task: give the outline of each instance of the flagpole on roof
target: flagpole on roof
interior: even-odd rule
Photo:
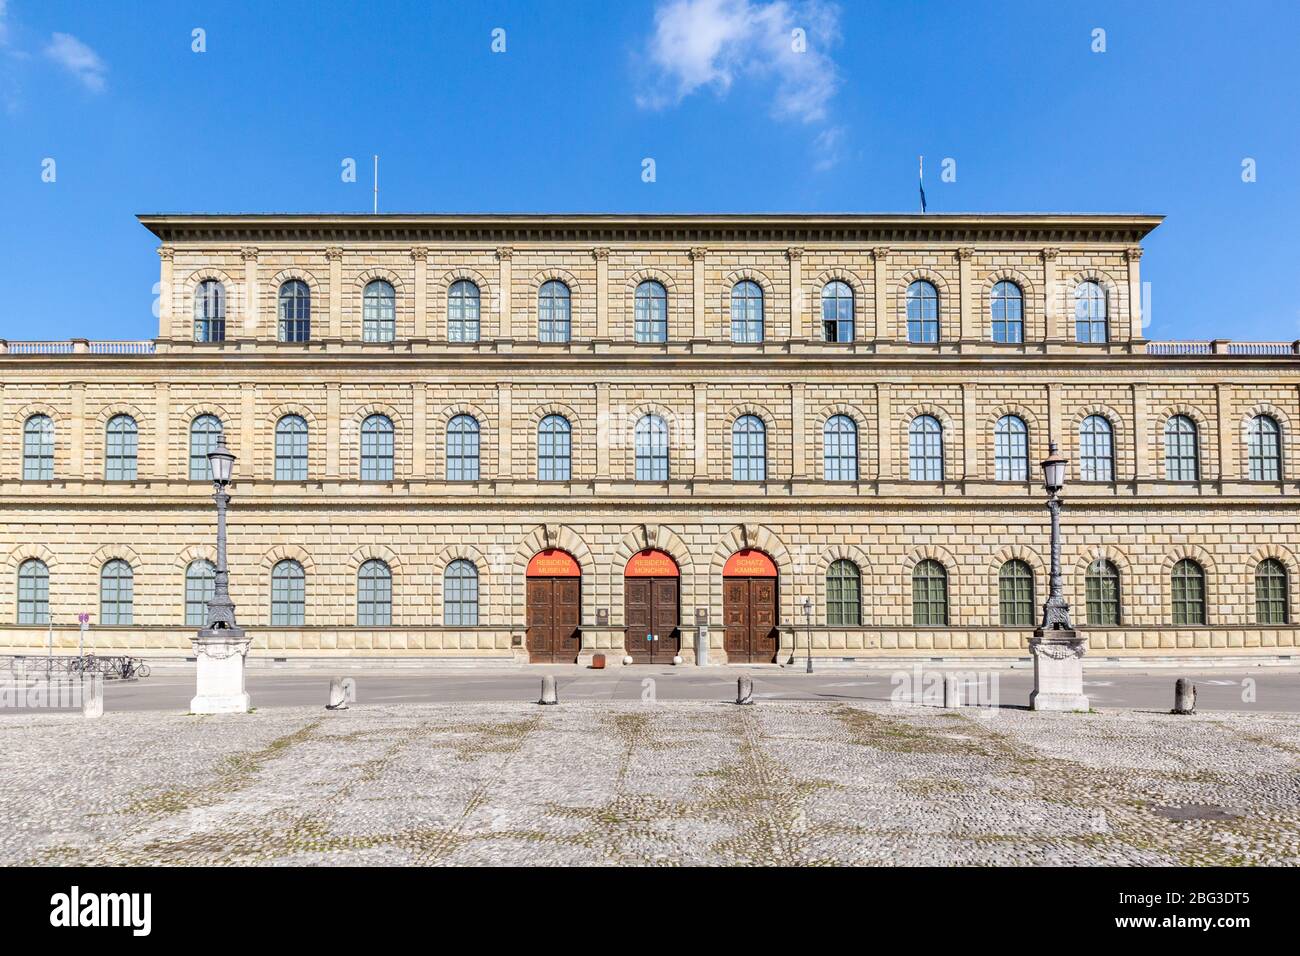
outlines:
[[[926,200],[923,183],[923,155],[918,155],[918,177],[920,208],[922,214],[926,213]]]

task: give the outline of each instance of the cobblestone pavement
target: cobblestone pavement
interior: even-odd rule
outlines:
[[[363,706],[342,713],[297,707],[222,718],[122,712],[91,721],[72,715],[13,716],[0,723],[0,864],[1077,864],[1300,864],[1300,716],[1227,713],[1177,717],[1154,713],[1058,714],[967,709],[959,712],[858,703],[766,702],[750,707],[701,702],[601,702],[551,706],[501,703]]]

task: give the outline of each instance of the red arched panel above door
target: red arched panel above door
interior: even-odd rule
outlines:
[[[530,561],[526,570],[526,577],[581,577],[581,568],[574,558],[567,553],[556,549],[547,549],[535,555]]]
[[[674,559],[666,553],[658,550],[648,549],[633,555],[629,560],[625,569],[625,577],[679,577],[679,569]]]
[[[770,558],[762,552],[752,549],[744,549],[730,556],[724,566],[723,575],[734,577],[778,577],[777,567]]]

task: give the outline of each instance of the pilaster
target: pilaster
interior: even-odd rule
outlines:
[[[1058,313],[1058,300],[1056,260],[1059,254],[1059,248],[1046,248],[1040,251],[1040,257],[1043,263],[1044,278],[1043,287],[1043,310],[1045,318],[1045,341],[1049,343],[1062,341],[1063,337],[1060,326],[1060,319]]]
[[[693,478],[702,479],[708,476],[707,388],[706,383],[696,383],[691,385],[693,405],[694,428],[693,443]]]
[[[596,413],[596,478],[609,478],[609,451],[610,437],[609,420],[610,416],[609,401],[609,384],[604,382],[595,383]]]
[[[255,448],[256,424],[255,419],[258,388],[255,383],[247,382],[240,386],[241,402],[241,414],[238,441],[240,451],[238,453],[241,466],[245,475],[253,478],[260,477],[255,458]]]
[[[801,264],[805,249],[793,247],[786,250],[786,255],[789,267],[789,287],[791,318],[791,338],[795,340],[810,338],[806,312],[805,291],[803,285]]]
[[[1237,458],[1234,437],[1235,431],[1232,412],[1233,404],[1233,386],[1229,384],[1215,384],[1216,400],[1216,417],[1218,425],[1218,473],[1220,478],[1226,480],[1240,477],[1239,470],[1236,466]]]
[[[972,279],[972,261],[975,249],[968,247],[962,247],[955,252],[959,268],[959,304],[960,308],[959,337],[961,342],[978,342],[981,338],[980,325]]]
[[[160,261],[159,297],[158,301],[159,311],[158,315],[159,323],[158,338],[163,339],[175,337],[175,331],[172,326],[172,322],[175,293],[173,288],[174,278],[174,248],[164,245],[157,249]]]
[[[513,431],[512,398],[510,383],[497,384],[498,476],[499,480],[510,480],[514,478],[512,437]]]
[[[427,391],[425,382],[413,382],[410,386],[411,392],[412,422],[412,449],[411,474],[413,478],[423,478],[427,476]]]
[[[413,297],[413,338],[420,340],[429,338],[427,299],[427,262],[428,250],[425,246],[412,248],[409,254],[413,262],[414,284]],[[445,340],[445,329],[442,338]]]
[[[599,247],[591,251],[596,264],[596,340],[609,340],[608,290],[609,260],[610,248]]]
[[[259,248],[250,246],[241,247],[240,253],[244,266],[244,290],[242,306],[242,338],[261,338],[260,332],[260,292],[258,276],[258,264]],[[275,338],[274,328],[269,337]]]
[[[807,472],[806,428],[805,415],[805,384],[800,382],[790,384],[790,410],[792,433],[792,456],[791,473],[794,478],[803,478]]]
[[[1046,386],[1047,392],[1048,416],[1048,442],[1056,441],[1059,447],[1063,449],[1070,447],[1070,443],[1066,442],[1061,430],[1061,396],[1059,384],[1051,383]]]
[[[329,382],[326,387],[326,478],[340,478],[340,441],[341,423],[340,419],[341,387],[338,382]]]
[[[338,339],[342,337],[342,263],[343,251],[341,247],[328,247],[325,251],[329,268],[329,284],[328,301],[329,305],[328,328],[328,334],[331,339]]]
[[[1125,249],[1125,256],[1128,266],[1128,297],[1130,334],[1129,341],[1139,341],[1144,338],[1143,331],[1142,298],[1141,292],[1140,265],[1143,250],[1139,245]]]
[[[702,247],[693,247],[688,251],[692,262],[692,339],[703,341],[710,338],[707,327],[705,277],[705,261],[709,251]]]
[[[513,327],[512,310],[512,268],[513,248],[506,246],[496,248],[496,256],[498,260],[498,318],[494,338],[499,339],[514,339],[518,337]]]
[[[86,476],[85,447],[85,396],[86,388],[85,383],[79,382],[71,384],[71,398],[69,452],[69,466],[70,478],[81,479]]]
[[[975,384],[965,383],[961,384],[962,403],[963,467],[963,478],[974,479],[979,477],[977,469],[977,452],[978,430]]]
[[[892,416],[891,385],[887,383],[878,383],[876,387],[877,421],[877,446],[878,478],[882,480],[891,480],[895,477],[894,466],[894,428]]]
[[[887,247],[877,247],[872,250],[873,270],[873,278],[876,339],[891,342],[895,337],[896,324],[888,309],[888,288],[887,261],[890,251]]]
[[[168,382],[155,383],[155,401],[154,420],[155,436],[154,459],[152,467],[154,477],[165,480],[171,477],[168,470],[169,442],[171,433],[170,422],[170,390]],[[185,473],[188,475],[188,466]]]
[[[1130,386],[1134,427],[1135,461],[1134,469],[1135,479],[1142,480],[1152,478],[1151,457],[1151,437],[1148,410],[1149,403],[1148,386],[1144,384],[1134,384]]]

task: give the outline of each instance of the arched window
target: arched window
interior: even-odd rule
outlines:
[[[567,419],[559,415],[549,415],[540,422],[538,428],[538,479],[542,481],[567,481],[571,479],[571,426]]]
[[[667,341],[667,294],[663,285],[656,281],[643,281],[637,286],[634,304],[634,333],[636,342],[660,343]]]
[[[478,342],[480,335],[480,290],[474,282],[467,280],[458,280],[451,285],[448,295],[448,340],[452,342]]]
[[[42,414],[35,414],[25,420],[23,434],[23,479],[28,480],[52,480],[54,476],[54,424],[49,416]]]
[[[993,341],[1001,343],[1020,343],[1024,342],[1023,295],[1020,286],[1011,281],[1002,280],[996,283],[992,290],[990,300],[992,331]]]
[[[668,428],[664,419],[657,415],[646,415],[637,422],[634,435],[635,453],[635,480],[666,481],[669,475]]]
[[[189,452],[189,480],[211,480],[211,470],[207,455],[216,448],[222,433],[222,424],[216,416],[204,413],[193,420],[190,429]]]
[[[296,279],[287,281],[281,285],[279,292],[279,311],[278,336],[280,342],[306,342],[310,340],[311,296],[310,290],[305,282]]]
[[[396,315],[395,311],[396,297],[394,287],[387,281],[376,279],[366,285],[363,296],[363,342],[392,342],[395,337],[395,329]]]
[[[1106,292],[1098,282],[1089,280],[1081,283],[1075,289],[1076,311],[1076,341],[1083,343],[1103,343],[1108,341],[1107,301]]]
[[[477,569],[469,560],[457,559],[448,565],[444,575],[444,626],[474,626],[479,623],[478,604],[479,594]]]
[[[920,415],[913,419],[909,427],[909,474],[911,480],[926,481],[942,481],[944,476],[942,425],[935,417],[928,415]]]
[[[1289,622],[1289,586],[1287,570],[1281,561],[1269,557],[1258,564],[1255,573],[1257,624],[1285,624]]]
[[[1204,571],[1196,561],[1189,559],[1182,559],[1175,564],[1172,570],[1171,577],[1173,624],[1178,625],[1203,625],[1207,623],[1206,614],[1206,599]]]
[[[735,420],[733,427],[732,471],[734,481],[766,481],[766,432],[764,422],[755,415],[742,415]]]
[[[1121,622],[1121,606],[1120,575],[1116,566],[1108,560],[1098,558],[1089,564],[1085,577],[1086,605],[1086,618],[1088,626],[1118,626]]]
[[[1033,571],[1027,563],[1018,559],[1013,559],[1004,563],[999,570],[999,592],[1000,624],[1005,627],[1019,627],[1032,625],[1034,621],[1034,578]]]
[[[1248,451],[1249,479],[1255,481],[1275,481],[1282,479],[1281,446],[1281,431],[1278,422],[1268,415],[1257,415],[1250,420],[1248,432]]]
[[[824,479],[828,481],[856,481],[858,477],[858,436],[856,423],[848,415],[838,414],[827,419],[823,429]]]
[[[100,623],[104,625],[129,625],[133,623],[133,573],[129,563],[120,559],[113,559],[104,564],[101,570]]]
[[[207,559],[196,559],[186,567],[184,596],[185,606],[185,624],[191,626],[205,626],[207,622],[208,602],[213,598],[215,591],[215,566]]]
[[[308,425],[304,418],[295,414],[282,416],[276,423],[275,436],[275,480],[304,481],[308,478]]]
[[[847,283],[837,280],[826,283],[822,291],[823,333],[825,342],[836,343],[853,342],[855,337],[855,323],[853,291]]]
[[[117,415],[110,419],[106,427],[105,478],[111,481],[134,481],[137,475],[137,461],[138,433],[135,420],[128,415]]]
[[[749,280],[743,280],[735,284],[732,289],[730,314],[732,343],[761,343],[764,339],[764,306],[762,289],[757,283]]]
[[[447,481],[478,481],[480,476],[480,427],[476,419],[470,415],[460,414],[450,420],[447,427],[446,465],[447,469]]]
[[[942,564],[932,559],[925,559],[914,565],[912,577],[913,623],[917,627],[938,626],[946,626],[948,622],[947,574]]]
[[[915,343],[933,343],[939,341],[939,299],[937,290],[933,284],[924,280],[916,280],[909,285],[906,294],[906,305],[908,336],[908,341]]]
[[[291,559],[286,559],[277,563],[272,569],[271,584],[271,625],[283,627],[302,626],[305,621],[305,573],[301,563]]]
[[[357,624],[364,627],[389,626],[392,621],[392,582],[390,567],[382,560],[372,559],[364,562],[358,570],[357,585]]]
[[[1007,415],[999,418],[995,425],[995,481],[1027,481],[1029,472],[1028,455],[1027,427],[1022,419],[1014,415]]]
[[[368,416],[363,422],[361,430],[361,463],[360,476],[362,480],[391,481],[394,476],[394,428],[390,419],[381,413]]]
[[[538,303],[538,333],[540,342],[570,342],[571,334],[570,292],[567,285],[560,281],[552,280],[544,283],[539,290]]]
[[[1114,446],[1112,425],[1103,415],[1090,415],[1080,424],[1080,481],[1114,481]]]
[[[827,624],[831,626],[861,626],[861,575],[858,567],[852,560],[840,559],[833,562],[828,569],[826,580],[826,602]]]
[[[225,341],[225,292],[222,283],[214,279],[208,279],[199,283],[195,291],[193,303],[194,341],[201,343],[213,343]]]
[[[18,609],[17,623],[30,625],[49,624],[49,578],[48,569],[44,562],[38,559],[27,559],[20,564],[18,571]]]
[[[1186,415],[1173,415],[1167,421],[1165,427],[1165,447],[1166,479],[1172,481],[1195,481],[1199,479],[1199,465],[1197,425]]]

